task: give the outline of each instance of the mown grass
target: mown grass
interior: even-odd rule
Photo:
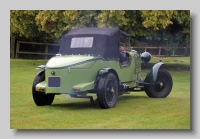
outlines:
[[[117,105],[111,109],[102,109],[97,105],[91,105],[89,99],[77,98],[72,98],[67,95],[60,95],[56,96],[52,105],[40,107],[36,106],[32,98],[32,94],[31,89],[33,80],[35,75],[38,71],[34,69],[37,65],[46,64],[46,60],[29,60],[11,59],[10,62],[10,128],[13,129],[190,129],[191,125],[190,120],[190,70],[169,70],[173,78],[173,88],[168,98],[158,99],[149,98],[144,92],[133,92],[118,97]],[[143,70],[143,76],[145,76],[148,70]],[[93,95],[95,99],[97,97]]]

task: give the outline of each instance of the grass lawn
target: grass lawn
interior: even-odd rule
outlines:
[[[173,78],[173,90],[167,98],[157,99],[150,98],[143,92],[133,92],[119,96],[116,106],[111,109],[102,109],[97,105],[93,106],[88,99],[78,98],[72,98],[67,95],[56,95],[52,105],[39,107],[35,105],[32,97],[32,93],[31,89],[33,80],[38,70],[34,70],[36,66],[47,63],[45,60],[29,60],[11,59],[10,62],[10,129],[190,129],[191,125],[190,108],[190,70],[176,70],[168,69]],[[148,70],[143,70],[143,76],[145,77]],[[187,61],[190,61],[189,58],[181,58]],[[168,64],[173,64],[173,62],[168,62]],[[95,99],[97,96],[93,95]]]

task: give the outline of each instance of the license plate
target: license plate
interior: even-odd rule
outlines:
[[[48,86],[51,87],[60,87],[61,83],[61,78],[59,77],[49,77],[48,80]]]

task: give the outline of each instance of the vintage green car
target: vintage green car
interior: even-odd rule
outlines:
[[[141,63],[146,63],[150,61],[151,57],[150,53],[146,52],[140,53],[131,49],[130,42],[130,35],[122,31],[118,28],[77,28],[72,30],[63,36],[58,54],[49,59],[46,65],[41,65],[36,68],[40,70],[35,76],[32,87],[32,94],[34,102],[38,106],[51,105],[54,99],[55,95],[67,94],[74,98],[89,98],[94,103],[105,109],[115,107],[118,96],[135,91],[145,91],[149,97],[158,98],[164,98],[168,96],[171,91],[173,84],[172,78],[169,72],[162,68],[163,62],[159,62],[154,65],[149,73],[143,79],[141,72]],[[125,63],[120,62],[120,54],[119,47],[121,46],[125,47]],[[94,102],[92,93],[97,95],[97,98]]]

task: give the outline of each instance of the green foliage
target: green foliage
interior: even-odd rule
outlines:
[[[100,27],[119,27],[119,28],[125,25],[127,25],[127,21],[130,20],[123,15],[125,15],[125,11],[121,10],[105,10],[101,11],[95,19],[97,20],[97,26]]]
[[[182,41],[184,41],[184,43],[189,44],[190,42],[190,11],[188,10],[180,10],[175,12],[177,13],[175,15],[174,13],[173,19],[178,22],[178,26],[179,25],[181,29],[180,28],[181,35],[177,35],[178,40],[177,38],[177,40]]]
[[[143,10],[142,12],[141,10],[141,16],[143,20],[143,22],[142,23],[145,28],[149,28],[149,27],[153,28],[153,30],[165,29],[168,25],[173,24],[173,22],[171,20],[172,16],[174,12],[173,10],[149,10],[151,11],[147,10]]]
[[[11,10],[10,13],[10,31],[11,35],[15,35],[17,36],[29,38],[32,37],[37,37],[37,36],[39,32],[36,25],[35,17],[38,13],[40,11],[32,10]]]
[[[190,31],[190,11],[186,10],[175,11],[173,10],[153,10],[151,11],[141,11],[141,17],[145,20],[141,23],[143,24],[145,28],[151,28],[155,31],[148,31],[147,35],[146,36],[147,40],[150,39],[150,40],[154,39],[155,40],[162,41],[162,45],[165,45],[172,46],[175,42],[177,46],[185,43],[188,44],[190,43],[189,39]]]
[[[91,11],[85,10],[81,11],[69,10],[64,11],[52,10],[44,10],[46,11],[42,11],[36,16],[35,21],[36,19],[37,23],[39,30],[43,31],[49,34],[51,34],[52,38],[60,38],[63,34],[67,33],[70,29],[74,28],[89,27],[93,27],[95,23],[94,18],[95,17],[97,12],[95,11]]]
[[[84,27],[117,27],[126,32],[132,36],[131,42],[133,45],[140,44],[153,45],[153,46],[157,45],[168,46],[174,43],[178,45],[189,46],[190,42],[190,10],[10,10],[10,34],[13,35],[23,37],[30,39],[39,38],[45,41],[59,41],[62,35],[63,35],[73,28]]]
[[[39,12],[35,19],[39,30],[42,31],[46,32],[46,33],[51,35],[52,38],[56,38],[57,39],[61,36],[64,31],[69,30],[69,24],[67,23],[71,22],[77,18],[76,13],[76,11],[66,11],[52,10],[44,10]]]
[[[101,11],[95,10],[81,10],[77,11],[77,13],[78,15],[75,21],[70,24],[71,28],[70,26],[69,29],[74,28],[90,27],[94,27],[98,26],[95,24],[97,24],[95,18],[99,13]]]

